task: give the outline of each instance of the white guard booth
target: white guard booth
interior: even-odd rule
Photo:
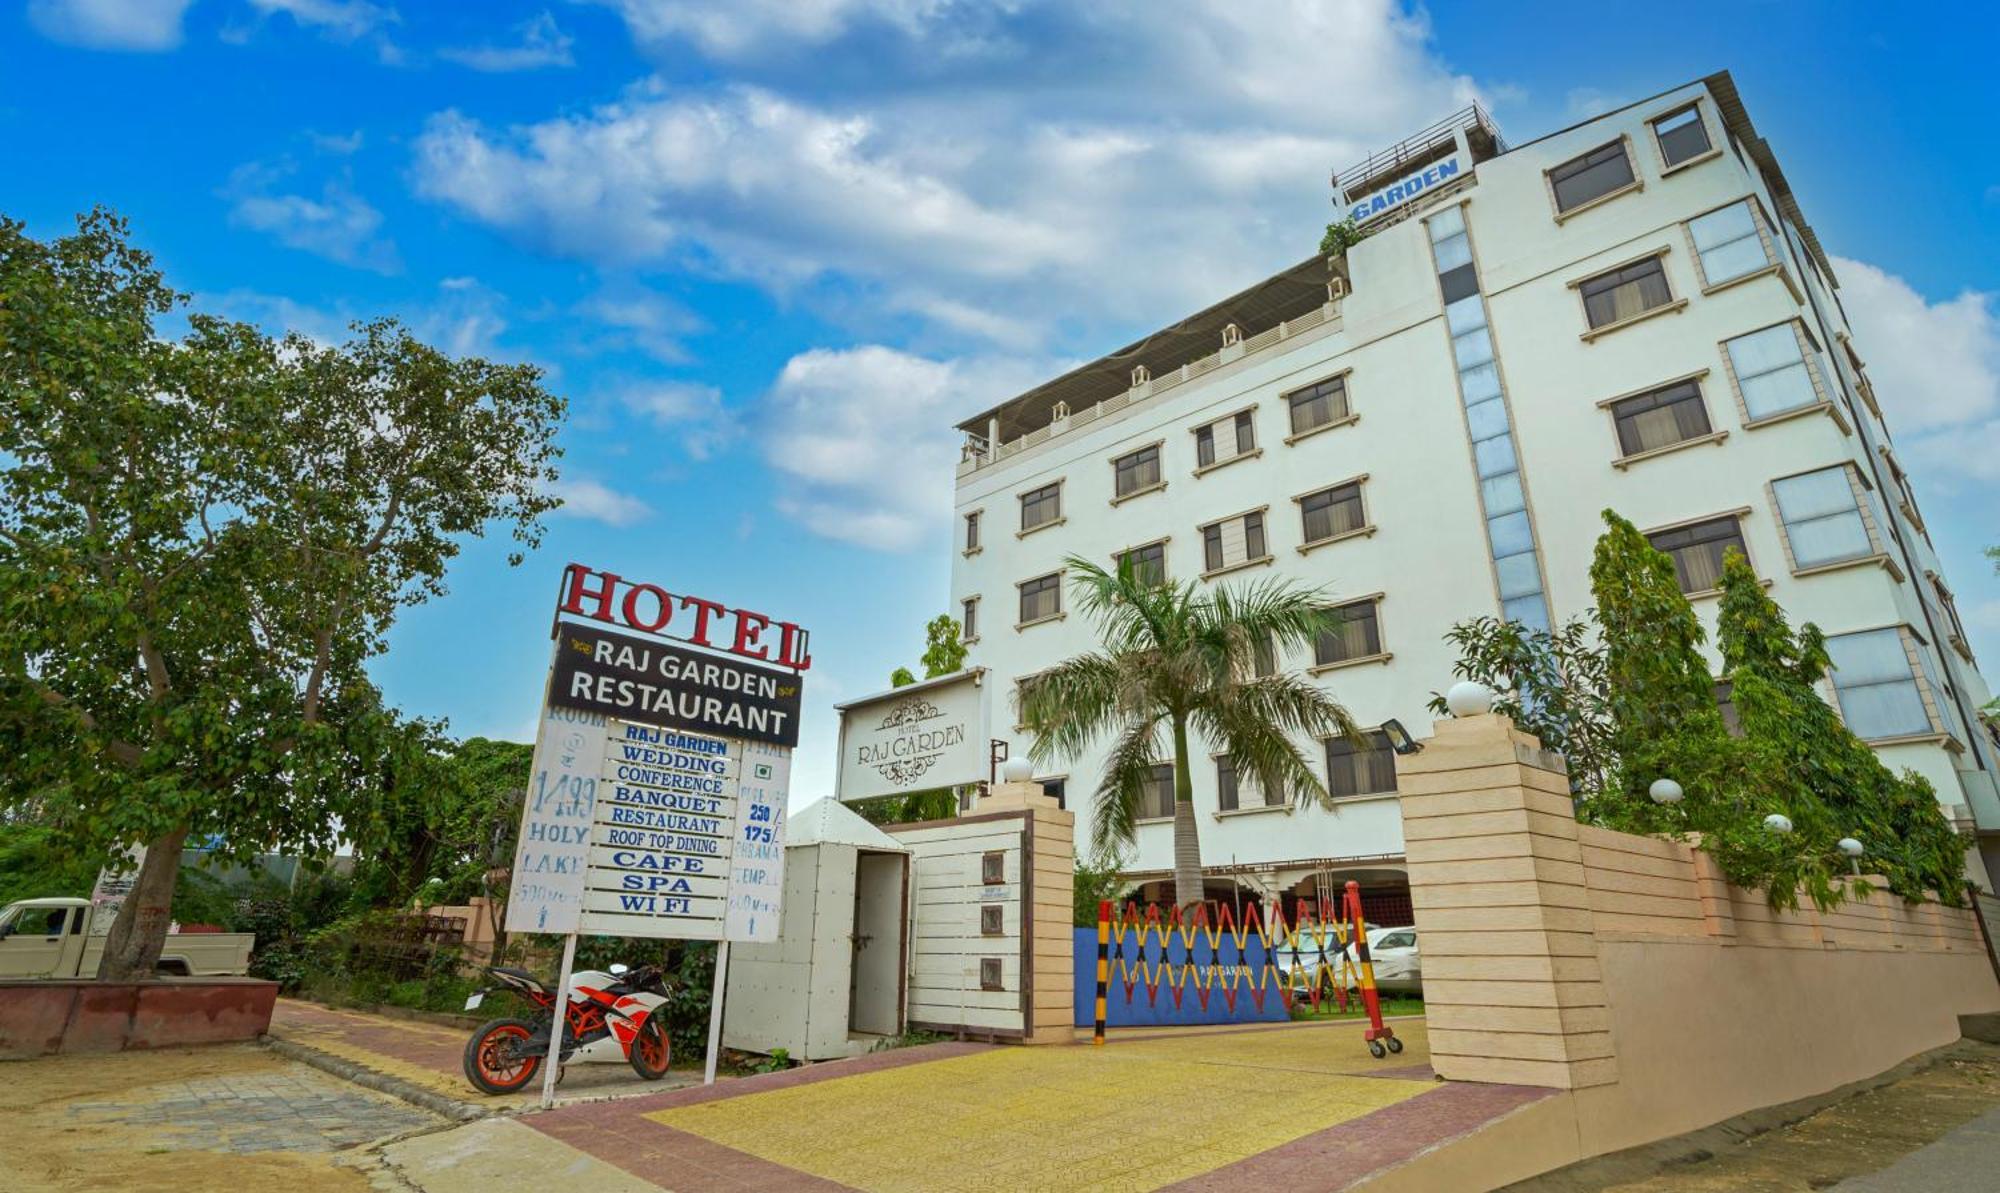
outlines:
[[[784,891],[778,941],[733,946],[725,996],[723,1045],[740,1051],[768,1054],[782,1047],[793,1060],[828,1060],[860,1054],[904,1030],[907,992],[910,853],[906,847],[835,800],[825,797],[788,819],[784,867]]]

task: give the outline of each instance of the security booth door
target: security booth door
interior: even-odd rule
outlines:
[[[850,1030],[856,1033],[895,1036],[903,1032],[903,992],[908,856],[900,853],[858,851],[853,942]]]
[[[64,957],[65,936],[72,918],[82,920],[82,910],[63,907],[25,907],[17,909],[10,918],[0,925],[0,978],[42,977],[56,973]]]

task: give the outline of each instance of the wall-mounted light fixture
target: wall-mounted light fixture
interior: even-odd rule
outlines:
[[[1422,743],[1413,738],[1399,720],[1389,719],[1378,728],[1386,736],[1393,751],[1399,755],[1413,755],[1424,748]]]

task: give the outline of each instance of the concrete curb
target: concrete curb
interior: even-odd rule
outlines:
[[[359,1085],[381,1092],[458,1122],[469,1122],[496,1116],[497,1112],[450,1098],[401,1079],[379,1073],[356,1063],[307,1046],[267,1034],[261,1040],[263,1046],[287,1058]]]

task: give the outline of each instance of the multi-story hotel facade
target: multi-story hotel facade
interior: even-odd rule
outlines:
[[[1545,627],[1590,609],[1588,566],[1607,506],[1633,521],[1674,557],[1681,582],[1713,636],[1722,551],[1738,545],[1793,620],[1821,626],[1837,669],[1824,695],[1887,764],[1928,776],[1948,812],[1981,835],[1973,876],[2000,871],[2000,749],[1977,713],[1988,694],[1839,296],[1838,279],[1725,72],[1513,148],[1475,107],[1336,177],[1337,197],[1368,235],[1339,259],[1310,258],[1200,313],[969,419],[957,479],[952,594],[977,665],[1011,691],[1021,678],[1096,645],[1091,624],[1070,612],[1063,558],[1133,559],[1174,579],[1218,584],[1278,575],[1321,590],[1347,615],[1340,633],[1277,665],[1314,675],[1366,726],[1396,719],[1423,733],[1431,694],[1452,682],[1451,626],[1484,613]],[[1304,742],[1339,800],[1332,811],[1264,800],[1203,743],[1194,745],[1193,792],[1211,891],[1284,896],[1357,876],[1394,909],[1403,848],[1393,766],[1380,739],[1373,753]],[[1126,868],[1138,881],[1163,881],[1171,870],[1170,769],[1164,769]],[[1086,833],[1103,751],[1044,768]],[[993,729],[1023,753],[1027,735],[1003,723]]]

